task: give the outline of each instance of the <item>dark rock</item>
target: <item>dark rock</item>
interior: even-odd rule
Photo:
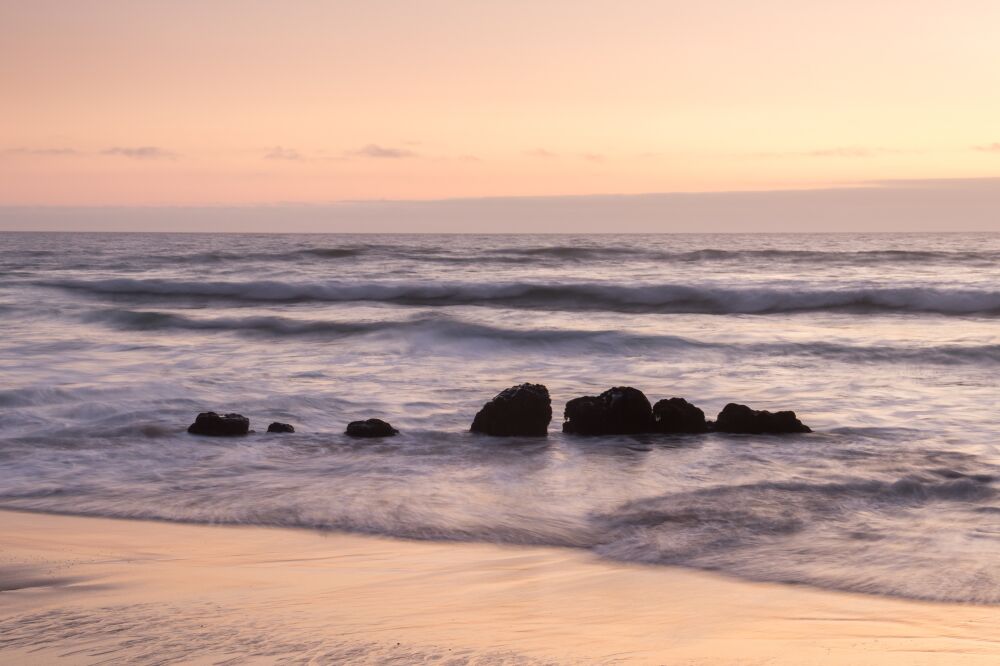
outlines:
[[[707,425],[703,411],[682,398],[673,397],[669,399],[660,400],[653,407],[653,431],[661,433],[702,433],[707,431]]]
[[[633,434],[650,432],[653,426],[652,411],[649,401],[640,390],[630,387],[614,387],[596,397],[588,396],[573,399],[567,403],[564,413],[563,431],[567,433],[587,435],[618,434]]]
[[[802,423],[792,411],[771,412],[762,410],[754,410],[747,406],[740,404],[730,403],[720,412],[715,423],[715,430],[720,432],[758,434],[767,433],[804,433],[811,432],[810,428]]]
[[[189,426],[188,433],[206,436],[241,436],[249,433],[249,419],[241,415],[233,413],[222,415],[213,412],[199,413],[194,423]]]
[[[294,427],[289,424],[277,422],[273,422],[268,426],[267,433],[294,433],[295,431]]]
[[[562,428],[564,433],[585,434],[602,434],[606,431],[607,405],[601,397],[586,396],[573,399],[567,402],[564,411],[564,422]]]
[[[399,432],[388,423],[379,419],[372,418],[362,421],[356,421],[349,423],[345,431],[348,436],[366,438],[373,438],[393,436]]]
[[[548,390],[544,385],[526,383],[506,389],[498,394],[477,413],[471,426],[471,431],[494,436],[545,436],[552,416],[551,402]]]

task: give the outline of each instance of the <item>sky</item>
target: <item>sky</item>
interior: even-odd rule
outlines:
[[[554,0],[273,1],[249,0],[2,0],[0,7],[0,202],[0,227],[22,224],[24,209],[52,208],[244,209],[253,207],[358,210],[335,202],[462,200],[483,207],[514,196],[518,207],[550,196],[567,205],[587,205],[595,195],[699,193],[702,201],[723,201],[739,192],[771,192],[769,204],[789,200],[786,192],[837,190],[849,200],[860,188],[911,196],[915,189],[941,195],[941,180],[973,185],[979,214],[985,206],[1000,217],[1000,187],[982,188],[983,179],[1000,177],[1000,1],[852,0],[654,1]],[[615,196],[601,201],[649,204]],[[966,227],[990,227],[989,216]],[[902,218],[884,224],[908,229]]]

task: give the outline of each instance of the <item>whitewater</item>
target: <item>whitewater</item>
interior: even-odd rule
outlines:
[[[188,522],[285,526],[415,538],[564,546],[616,560],[711,570],[738,577],[920,599],[1000,604],[1000,234],[357,235],[91,234],[2,233],[0,242],[0,508]],[[793,409],[815,432],[794,436],[703,435],[576,438],[559,432],[565,402],[621,385],[636,386],[654,400],[678,395],[701,407],[710,418],[733,400],[760,409]],[[548,386],[555,415],[547,438],[493,439],[467,431],[477,409],[500,390],[525,381]],[[196,413],[209,410],[245,413],[258,433],[238,440],[199,439],[184,432]],[[403,432],[392,440],[358,442],[342,435],[348,420],[383,417]],[[263,434],[271,420],[295,424],[292,435]]]

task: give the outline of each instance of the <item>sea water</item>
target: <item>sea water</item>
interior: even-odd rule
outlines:
[[[915,598],[1000,603],[1000,234],[514,236],[58,234],[0,233],[0,508],[131,518],[343,530],[408,538],[551,545],[586,549],[606,559],[713,570],[739,577]],[[565,402],[619,385],[636,386],[652,400],[683,396],[713,417],[729,401],[769,410],[791,409],[815,431],[808,435],[575,437],[559,432]],[[477,409],[500,390],[521,382],[544,383],[552,394],[554,417],[548,438],[490,438],[467,431]],[[237,439],[198,438],[185,432],[198,411],[244,413],[257,433]],[[347,421],[371,417],[387,419],[403,433],[386,440],[351,440],[342,434]],[[294,435],[264,434],[274,420],[294,424]]]

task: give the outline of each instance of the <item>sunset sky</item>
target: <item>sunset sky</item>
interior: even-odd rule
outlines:
[[[1000,175],[1000,1],[844,0],[666,1],[527,0],[266,2],[254,0],[6,0],[0,4],[0,206],[235,205],[355,200],[804,189],[864,185],[872,181],[995,177]]]

